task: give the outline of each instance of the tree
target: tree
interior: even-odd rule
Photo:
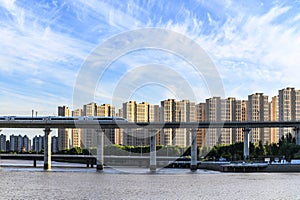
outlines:
[[[69,154],[74,155],[79,155],[83,153],[83,151],[81,147],[75,147],[71,149],[70,148]]]

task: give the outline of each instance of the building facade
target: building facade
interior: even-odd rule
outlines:
[[[161,101],[161,111],[160,118],[162,122],[175,122],[175,100],[173,99],[169,99]],[[175,129],[163,129],[161,135],[161,144],[164,145],[172,145],[175,143],[173,142],[175,135]]]
[[[61,151],[66,149],[70,149],[71,147],[71,141],[72,129],[66,128],[68,129],[62,128],[58,128],[58,150]],[[58,109],[58,116],[62,116],[67,117],[71,116],[71,112],[67,106],[59,106]]]
[[[278,98],[279,120],[280,121],[291,121],[300,120],[300,90],[295,90],[295,88],[288,87],[279,91]],[[294,132],[292,128],[280,128],[279,131],[279,137],[281,137],[289,133],[294,134]]]
[[[274,96],[269,104],[269,111],[270,121],[277,121],[279,120],[279,116],[278,101],[278,96]],[[271,143],[276,143],[278,142],[280,138],[279,133],[279,128],[270,128],[270,131]]]
[[[198,122],[205,122],[206,120],[206,104],[204,103],[200,103],[195,105],[195,121]],[[206,139],[205,141],[206,135],[206,129],[204,128],[198,128],[197,131],[197,147],[204,147],[206,144]]]
[[[34,152],[41,152],[42,149],[44,149],[44,136],[38,135],[40,136],[36,136],[33,138],[33,142],[32,149]]]
[[[31,149],[31,142],[27,135],[23,136],[20,135],[16,136],[13,134],[11,135],[10,136],[9,147],[9,151],[16,152],[29,152]]]
[[[97,135],[96,130],[92,129],[82,129],[81,140],[82,138],[82,147],[85,149],[89,149],[98,147],[97,146]],[[97,116],[97,104],[93,102],[85,105],[83,105],[83,116],[91,117],[93,116]]]
[[[5,152],[7,148],[6,145],[6,135],[2,134],[0,136],[0,151],[4,151]]]
[[[58,146],[58,137],[56,136],[52,136],[51,139],[51,152],[53,153],[57,153],[59,151]]]
[[[122,111],[123,117],[123,118],[127,119],[128,122],[135,122],[137,121],[136,116],[137,118],[137,105],[136,101],[130,101],[123,103]],[[133,129],[122,129],[122,144],[124,145],[128,145],[137,146],[136,143],[136,131]]]
[[[262,93],[254,93],[256,94],[248,95],[248,120],[251,121],[269,121],[269,109],[268,96],[267,96]],[[270,143],[271,140],[269,128],[253,128],[251,131],[250,137],[250,141],[257,144],[260,142],[263,144],[268,143]]]
[[[235,103],[235,121],[247,121],[248,119],[248,101],[246,100],[236,100]],[[236,142],[242,142],[244,139],[244,133],[242,128],[236,128],[234,132],[233,141]]]
[[[77,128],[73,128],[75,129],[72,129],[72,137],[71,135],[72,142],[72,146],[73,148],[78,147],[83,147],[82,144],[82,129]],[[83,110],[81,109],[77,109],[73,111],[72,112],[72,116],[74,117],[78,117],[83,116]]]

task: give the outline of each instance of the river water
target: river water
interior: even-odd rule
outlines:
[[[36,168],[31,167],[32,162],[26,167],[16,165],[21,161],[8,161],[0,160],[1,167],[0,170],[0,199],[103,199],[266,199],[300,199],[300,174],[296,173],[223,173],[211,171],[199,170],[195,173],[191,173],[189,169],[160,169],[155,173],[150,173],[148,169],[140,168],[106,168],[103,173],[96,172],[95,168],[85,168],[85,165],[76,165],[57,163],[53,163],[53,167],[51,171],[43,171],[41,161]]]

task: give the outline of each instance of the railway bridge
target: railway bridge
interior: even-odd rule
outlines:
[[[43,128],[45,136],[44,163],[44,169],[47,170],[51,169],[51,129],[58,128],[82,128],[95,129],[97,133],[97,159],[96,168],[100,171],[104,169],[104,153],[103,149],[104,145],[104,129],[132,129],[139,128],[148,129],[150,132],[150,171],[156,171],[156,131],[161,129],[172,128],[185,128],[190,130],[192,135],[191,152],[191,170],[193,171],[197,170],[197,148],[196,139],[197,135],[196,132],[197,128],[203,128],[207,129],[212,128],[243,128],[244,134],[244,159],[249,158],[249,134],[252,128],[294,128],[296,139],[296,143],[300,144],[300,121],[268,121],[260,122],[247,121],[239,122],[230,121],[208,122],[150,122],[152,123],[145,122],[141,123],[129,122],[123,118],[109,117],[60,117],[55,116],[49,117],[31,117],[9,116],[0,117],[0,128]]]

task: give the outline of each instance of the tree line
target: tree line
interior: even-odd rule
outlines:
[[[295,139],[290,132],[286,135],[281,137],[278,143],[267,144],[263,145],[260,141],[258,144],[250,143],[249,155],[249,159],[253,161],[261,161],[268,156],[272,160],[277,157],[280,158],[285,158],[288,162],[292,159],[300,159],[300,146],[296,144]],[[244,146],[243,142],[239,142],[234,144],[228,145],[222,145],[214,146],[211,150],[206,147],[198,148],[197,150],[198,160],[208,160],[215,161],[224,158],[228,161],[239,161],[244,159],[244,151],[243,153]],[[150,146],[128,146],[113,144],[115,145],[108,145],[104,147],[104,151],[105,155],[128,156],[148,156],[150,153]],[[170,146],[156,145],[157,156],[191,157],[190,147]],[[78,147],[74,147],[74,148],[62,150],[54,154],[82,155],[96,155],[98,150],[94,147],[89,149]],[[35,152],[31,151],[26,153],[42,153],[45,151],[43,149],[39,152]],[[20,153],[18,152],[12,152],[15,153]]]
[[[292,134],[288,133],[287,135],[281,137],[278,143],[267,144],[263,145],[260,141],[258,144],[250,143],[249,154],[249,159],[253,161],[260,161],[264,160],[264,158],[268,157],[272,160],[277,157],[278,158],[285,158],[288,162],[292,159],[300,159],[300,146],[296,145],[296,141]],[[205,157],[206,160],[219,160],[220,158],[224,158],[228,161],[236,161],[243,160],[244,153],[243,150],[244,146],[243,142],[239,142],[231,145],[224,145],[214,146]]]

